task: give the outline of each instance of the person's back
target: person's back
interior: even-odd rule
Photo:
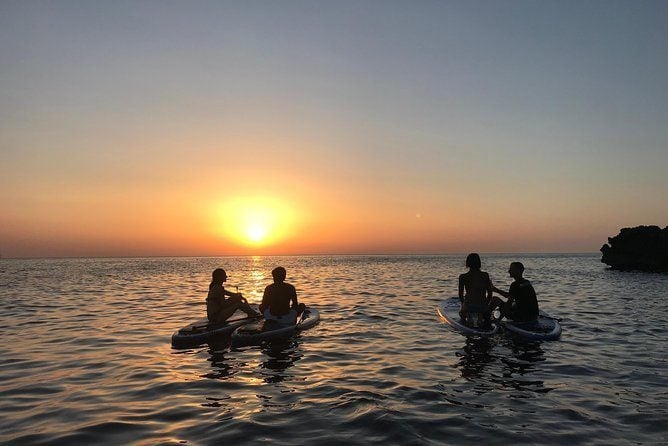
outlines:
[[[537,319],[539,311],[536,293],[530,281],[529,281],[521,277],[511,284],[509,291],[510,294],[513,298],[514,303],[512,313],[512,319],[518,321],[531,321]]]
[[[278,316],[282,316],[289,313],[291,306],[291,301],[297,299],[296,290],[294,286],[288,283],[282,282],[272,283],[265,288],[263,299],[263,305],[270,310],[273,315]]]
[[[286,271],[284,267],[278,267],[271,271],[275,283],[268,285],[265,289],[260,309],[268,321],[274,321],[283,324],[289,324],[294,323],[298,315],[304,311],[304,305],[298,303],[297,295],[295,287],[289,283],[285,283]]]
[[[475,318],[475,324],[481,323],[485,324],[488,322],[490,315],[488,304],[492,294],[492,284],[487,272],[481,271],[481,261],[479,255],[475,253],[467,255],[466,264],[470,271],[459,276],[459,296],[461,303],[460,315],[467,323],[471,323],[469,316],[474,313],[482,316]]]
[[[491,282],[488,273],[478,270],[472,270],[461,275],[459,279],[465,289],[464,302],[469,305],[482,306],[487,306],[487,295],[489,291]]]
[[[225,291],[222,283],[216,283],[211,285],[206,299],[207,313],[207,317],[211,322],[215,321],[219,319],[219,314],[225,305]]]

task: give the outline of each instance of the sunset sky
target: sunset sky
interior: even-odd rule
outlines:
[[[622,227],[644,224],[668,224],[668,1],[490,1],[402,2],[384,1],[92,2],[0,1],[0,254],[4,257],[47,256],[197,255],[351,253],[572,252],[594,252]]]

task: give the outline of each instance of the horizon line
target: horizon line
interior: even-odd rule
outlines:
[[[130,259],[153,258],[231,258],[274,257],[332,257],[336,256],[347,257],[362,257],[405,256],[424,257],[451,256],[460,255],[464,256],[469,254],[469,252],[435,253],[403,253],[397,252],[395,253],[322,253],[300,254],[228,254],[214,255],[210,254],[202,255],[92,255],[88,256],[84,255],[42,256],[30,256],[0,257],[0,260],[22,260],[75,259]],[[600,251],[575,251],[553,252],[518,251],[500,252],[496,251],[492,252],[477,251],[480,255],[489,255],[572,255],[600,254]]]

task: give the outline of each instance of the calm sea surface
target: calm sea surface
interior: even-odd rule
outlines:
[[[12,444],[305,444],[507,444],[668,444],[668,386],[667,369],[668,275],[610,271],[593,255],[522,255],[483,256],[483,265],[499,288],[507,288],[511,281],[506,272],[510,260],[524,261],[543,310],[563,318],[563,338],[555,342],[523,343],[501,336],[489,340],[469,339],[450,330],[437,316],[436,305],[444,296],[456,295],[457,277],[463,271],[464,256],[176,258],[0,260],[0,442]],[[273,266],[284,265],[302,301],[321,310],[321,324],[285,342],[232,350],[226,338],[191,350],[172,350],[170,340],[173,331],[205,315],[204,301],[211,271],[222,266],[229,272],[228,289],[238,288],[251,302],[259,302]]]

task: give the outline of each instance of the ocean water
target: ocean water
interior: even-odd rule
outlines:
[[[488,340],[468,338],[449,330],[435,310],[440,299],[456,294],[457,276],[464,271],[464,256],[379,256],[0,260],[0,443],[7,444],[343,444],[621,444],[667,444],[668,436],[667,321],[668,275],[611,271],[594,255],[524,255],[483,255],[483,266],[499,288],[508,288],[507,264],[512,260],[524,261],[543,310],[562,318],[563,334],[559,342],[525,343],[501,335]],[[169,338],[175,330],[205,315],[204,301],[211,271],[218,266],[229,271],[228,290],[237,288],[252,302],[259,302],[273,266],[284,265],[302,301],[321,310],[320,324],[286,341],[234,350],[225,337],[195,349],[172,349]]]

